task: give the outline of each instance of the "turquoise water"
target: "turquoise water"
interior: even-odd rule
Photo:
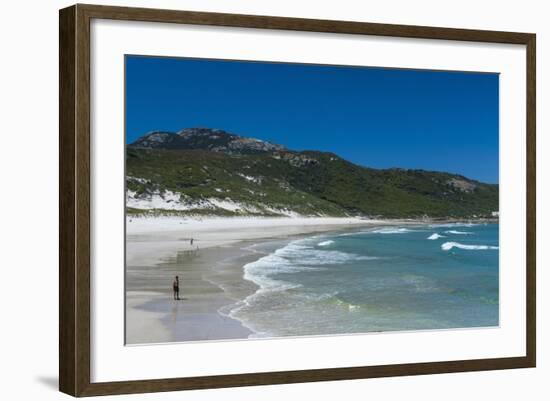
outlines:
[[[380,228],[344,233],[340,232],[295,240],[244,267],[245,278],[259,285],[258,291],[233,307],[229,315],[239,320],[261,337],[355,333],[381,331],[438,329],[497,326],[499,322],[499,271],[498,224],[442,224]]]

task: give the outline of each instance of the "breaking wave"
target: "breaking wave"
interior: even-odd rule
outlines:
[[[477,245],[463,244],[456,242],[446,242],[441,245],[441,249],[445,251],[448,251],[454,248],[457,248],[465,250],[498,250],[499,248],[498,246],[482,245]]]
[[[270,276],[281,273],[293,273],[297,272],[323,270],[323,265],[336,265],[348,263],[352,261],[378,259],[377,257],[363,256],[352,253],[348,253],[334,250],[328,250],[316,249],[310,246],[306,245],[304,240],[294,241],[270,254],[259,259],[244,266],[244,278],[257,284],[261,290],[271,290],[282,291],[297,287],[297,285],[274,279]],[[331,240],[320,242],[320,246],[326,246]]]
[[[456,222],[458,223],[448,223],[434,224],[430,224],[429,227],[432,228],[445,228],[464,227],[472,227],[481,225],[478,223],[460,223]]]
[[[448,230],[444,232],[448,234],[463,235],[471,235],[474,233],[472,232],[461,231],[455,230]]]
[[[382,234],[401,234],[416,231],[405,228],[381,228],[383,229],[372,230],[374,231],[369,231],[369,233]]]

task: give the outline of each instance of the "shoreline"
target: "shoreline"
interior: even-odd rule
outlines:
[[[127,216],[126,314],[126,345],[135,345],[153,343],[245,339],[255,333],[236,318],[230,317],[230,311],[261,287],[244,278],[244,266],[268,254],[252,248],[277,249],[293,240],[314,234],[401,225],[444,224],[448,221],[404,220],[370,220],[355,218],[272,218],[212,217],[208,218],[156,217],[140,218]],[[171,281],[176,274],[180,276],[180,301],[172,300]],[[189,241],[193,237],[193,247]]]
[[[223,313],[223,308],[230,308],[256,291],[260,287],[244,278],[244,265],[260,258],[263,254],[251,249],[252,245],[287,242],[310,234],[395,224],[405,224],[401,221],[393,223],[379,220],[363,220],[355,218],[207,218],[196,219],[173,217],[139,218],[127,217],[126,253],[126,345],[187,341],[201,341],[245,338],[254,333],[239,321]],[[172,299],[171,282],[176,274],[180,276],[180,302]],[[193,246],[190,245],[190,238],[194,238]]]

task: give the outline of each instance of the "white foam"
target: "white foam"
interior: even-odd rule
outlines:
[[[371,229],[362,231],[358,231],[340,234],[337,236],[339,237],[356,236],[360,235],[383,234],[403,234],[412,232],[425,231],[423,230],[414,230],[406,228],[392,227],[384,227],[386,228]]]
[[[285,290],[298,287],[298,285],[274,279],[270,276],[280,273],[293,273],[307,271],[314,271],[323,270],[325,265],[338,265],[353,261],[379,259],[376,257],[364,256],[351,253],[347,253],[334,250],[320,250],[306,245],[310,239],[304,239],[291,242],[283,248],[278,249],[274,252],[244,266],[244,278],[257,284],[260,288],[258,291],[285,291]]]
[[[444,232],[448,234],[463,235],[472,235],[473,233],[474,232],[469,232],[454,230],[448,230]]]
[[[433,233],[433,234],[426,238],[429,240],[436,240],[440,238],[445,238],[446,236],[441,235],[437,233]]]
[[[457,248],[465,250],[498,250],[499,248],[498,246],[482,245],[475,245],[463,244],[456,242],[445,242],[445,243],[441,245],[442,250],[447,251],[448,251],[456,247]]]
[[[376,230],[370,231],[369,230],[370,233],[383,234],[400,234],[412,232],[416,231],[405,228],[384,228]]]
[[[480,225],[481,224],[473,223],[461,223],[457,222],[455,223],[450,223],[434,224],[430,224],[429,227],[432,228],[444,228],[463,227],[471,227]]]
[[[326,240],[328,241],[323,241],[317,244],[319,246],[327,246],[332,244],[335,242],[332,240]]]

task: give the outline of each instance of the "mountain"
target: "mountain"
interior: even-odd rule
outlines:
[[[205,128],[188,128],[175,133],[163,131],[153,131],[141,137],[129,146],[129,147],[148,149],[173,149],[186,150],[199,149],[219,152],[245,154],[272,152],[287,150],[282,146],[273,144],[258,139],[242,137],[222,130]]]
[[[127,205],[129,213],[165,213],[217,215],[303,215],[403,217],[473,218],[488,217],[498,210],[498,185],[482,183],[459,175],[442,172],[402,169],[375,169],[356,165],[332,153],[316,151],[292,151],[283,146],[218,130],[206,128],[189,128],[175,133],[159,131],[149,133],[127,146],[126,164],[127,172]]]

